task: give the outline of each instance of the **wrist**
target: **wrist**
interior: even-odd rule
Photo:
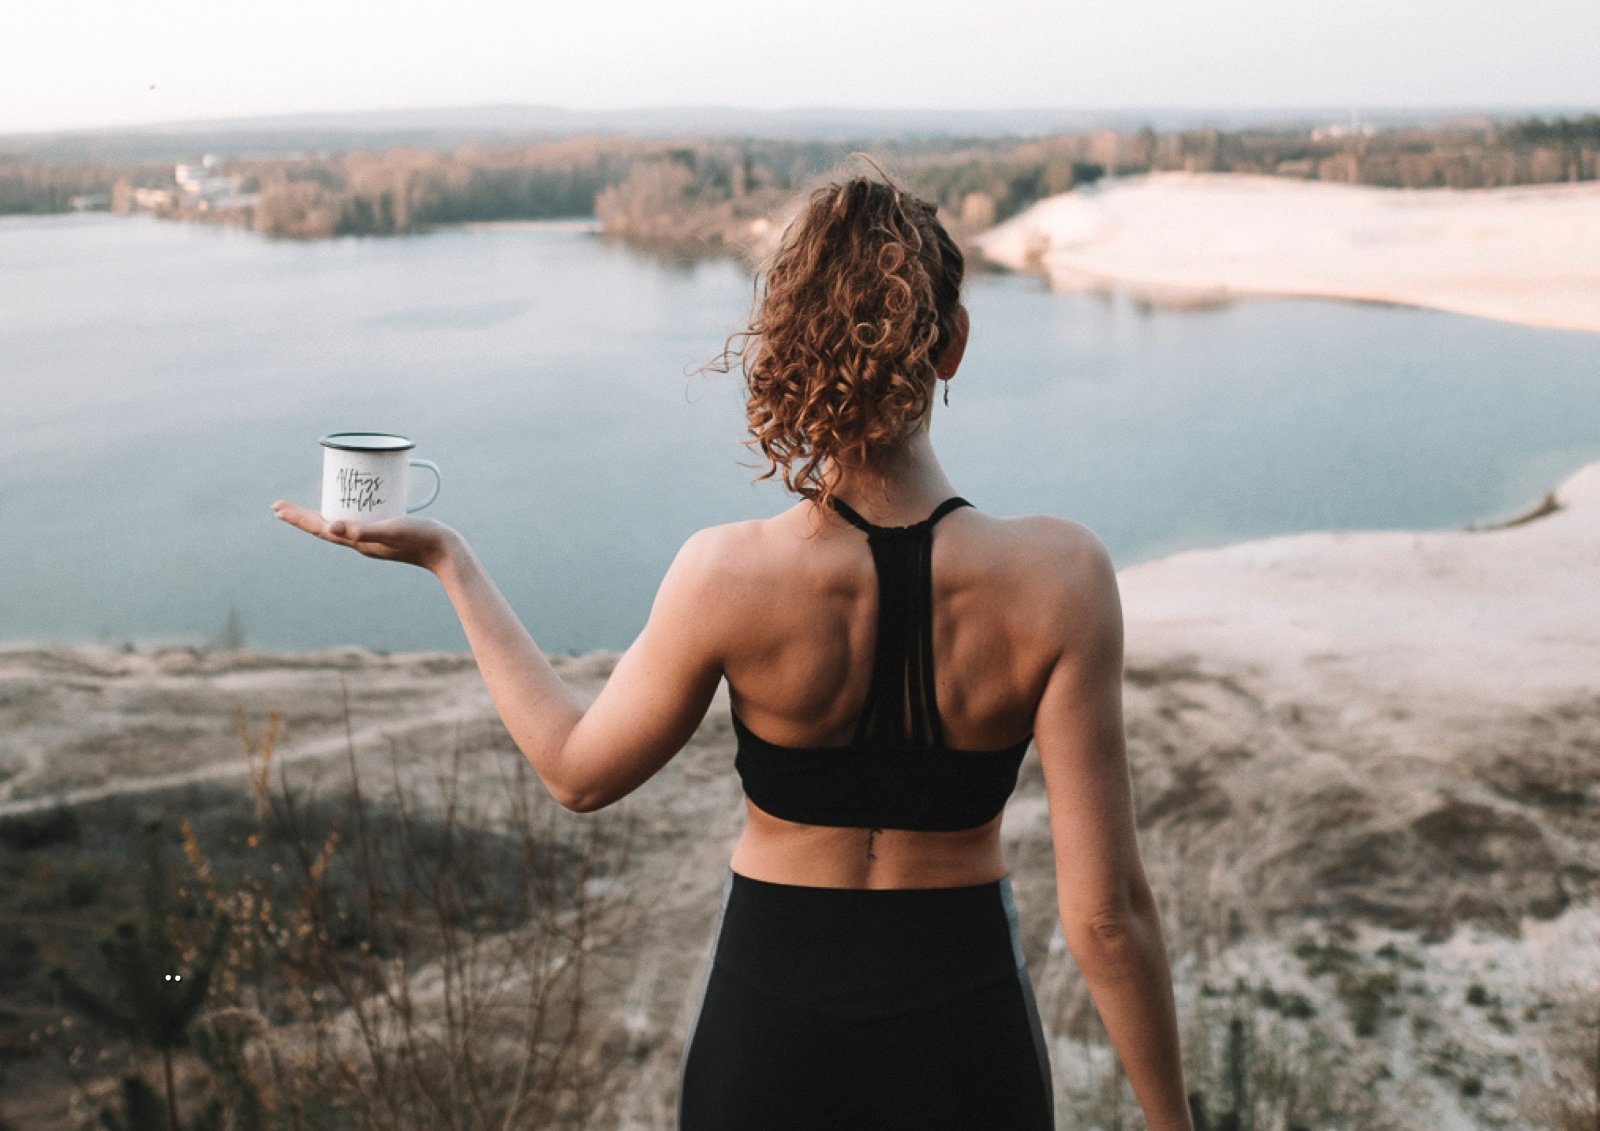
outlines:
[[[423,566],[443,581],[448,580],[449,576],[456,571],[471,552],[466,540],[454,529],[447,528],[442,532],[438,542],[427,559],[422,562]]]

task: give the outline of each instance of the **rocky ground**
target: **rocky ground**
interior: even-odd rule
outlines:
[[[1454,1129],[1545,1126],[1566,1039],[1600,1008],[1600,463],[1558,486],[1555,510],[1525,522],[1483,530],[1305,534],[1181,554],[1121,571],[1127,621],[1126,716],[1143,851],[1162,902],[1179,991],[1191,1085],[1226,1107],[1229,1043],[1244,1054],[1255,1127]],[[372,794],[397,776],[426,798],[441,749],[470,751],[466,783],[492,798],[515,751],[502,733],[470,657],[450,654],[382,655],[355,649],[300,654],[0,646],[0,819],[63,802],[83,808],[112,795],[166,805],[188,781],[238,787],[241,808],[250,802],[238,712],[255,728],[276,708],[286,720],[275,759],[298,785],[333,794],[348,777],[351,751]],[[617,885],[630,893],[629,928],[597,958],[596,1037],[615,1060],[593,1128],[671,1128],[679,1066],[741,811],[726,701],[719,698],[687,750],[607,818],[632,825],[633,851]],[[1054,918],[1052,858],[1041,779],[1030,758],[1004,823],[1026,951],[1051,1040],[1061,1127],[1137,1126]],[[30,1089],[11,1062],[0,1115],[23,1128],[65,1126],[46,1074]],[[562,673],[593,695],[615,658],[599,655],[561,659]]]

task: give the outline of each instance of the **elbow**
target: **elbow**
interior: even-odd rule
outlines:
[[[1087,949],[1114,953],[1126,949],[1139,932],[1141,926],[1139,914],[1130,909],[1121,909],[1113,911],[1105,911],[1080,924],[1079,935]]]
[[[556,801],[566,810],[576,813],[592,813],[610,804],[610,799],[593,790],[586,790],[580,787],[560,785],[548,785],[547,788]]]
[[[602,782],[586,779],[579,766],[575,767],[558,750],[553,753],[537,751],[528,744],[519,744],[522,754],[548,793],[562,808],[574,813],[590,813],[605,807],[617,799],[607,793]]]
[[[1160,928],[1153,899],[1143,884],[1133,884],[1124,898],[1062,919],[1063,936],[1078,963],[1087,976],[1120,977],[1137,969],[1145,960],[1151,945],[1160,945]]]
[[[1138,929],[1139,914],[1130,907],[1113,908],[1063,921],[1063,929],[1068,942],[1088,950],[1114,950],[1126,945],[1127,941]]]
[[[1141,915],[1131,910],[1105,911],[1078,921],[1062,923],[1065,940],[1083,974],[1092,980],[1120,980],[1136,971],[1139,966],[1147,934]]]

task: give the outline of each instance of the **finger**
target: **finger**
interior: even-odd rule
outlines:
[[[284,502],[281,507],[274,506],[279,519],[322,539],[336,544],[354,547],[355,539],[349,536],[349,531],[334,531],[320,513]],[[340,523],[341,528],[346,524]]]
[[[329,531],[353,542],[365,540],[386,543],[394,536],[395,520],[380,520],[363,523],[346,519],[334,519],[328,525]]]
[[[273,503],[273,509],[277,518],[293,525],[299,526],[303,525],[303,509],[291,503],[281,500]]]
[[[326,524],[320,514],[289,503],[282,503],[281,506],[276,504],[274,508],[278,518],[307,532],[320,535],[324,533]]]
[[[346,519],[334,519],[327,526],[328,531],[353,543],[365,541],[374,544],[387,545],[397,537],[403,537],[404,527],[399,525],[400,519],[387,519],[367,522],[363,523]]]

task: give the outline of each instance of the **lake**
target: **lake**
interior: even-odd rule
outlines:
[[[752,485],[738,375],[694,374],[748,313],[752,281],[731,261],[668,262],[569,228],[455,229],[406,238],[274,243],[244,231],[105,214],[0,219],[0,641],[206,643],[221,639],[232,615],[250,647],[293,649],[355,644],[383,650],[466,649],[465,639],[435,579],[412,567],[373,561],[291,530],[269,511],[276,497],[317,506],[323,433],[364,428],[403,432],[444,469],[443,491],[426,513],[462,530],[539,643],[554,651],[625,647],[642,625],[660,577],[685,537],[704,525],[777,513],[793,500],[772,482]],[[1535,329],[1395,306],[1261,299],[1203,312],[1145,312],[1124,299],[1053,295],[1035,278],[994,274],[969,279],[972,343],[932,428],[944,465],[963,496],[992,514],[1053,513],[1087,523],[1121,566],[1179,550],[1307,529],[1448,528],[1514,514],[1600,451],[1600,335]]]

